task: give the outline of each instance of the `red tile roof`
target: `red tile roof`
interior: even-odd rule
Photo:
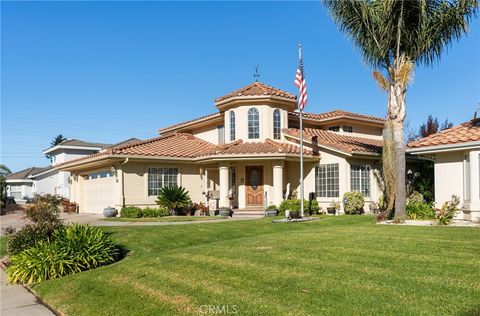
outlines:
[[[88,156],[73,160],[57,165],[56,167],[64,167],[71,164],[75,165],[96,160],[99,158],[117,157],[140,156],[182,158],[191,159],[222,155],[267,154],[300,154],[299,146],[292,144],[281,143],[268,139],[264,142],[244,142],[240,140],[227,144],[215,145],[187,133],[177,133],[166,136],[162,136],[139,142],[122,146],[107,149],[104,151]],[[313,155],[312,151],[306,150],[304,153],[308,155]]]
[[[231,98],[245,96],[275,96],[289,99],[296,100],[296,96],[290,93],[273,87],[260,82],[254,82],[244,87],[230,93],[215,99],[215,103],[221,102]]]
[[[344,118],[358,120],[370,121],[380,123],[384,123],[387,119],[374,116],[356,113],[340,110],[333,110],[333,111],[321,113],[315,114],[317,113],[303,113],[303,117],[308,119],[312,119],[318,121],[327,121],[335,119],[340,119]],[[299,112],[290,112],[289,115],[294,116],[299,116]]]
[[[304,131],[304,138],[312,139],[316,135],[318,144],[350,154],[355,153],[381,153],[383,144],[382,140],[351,136],[331,131],[307,128]],[[298,138],[300,133],[299,129],[290,128],[283,130],[285,134],[290,135]]]
[[[168,131],[186,126],[192,124],[197,123],[202,121],[216,118],[221,117],[221,112],[218,112],[207,115],[194,119],[175,124],[164,128],[160,128],[157,132],[164,133]]]
[[[470,121],[466,122],[435,134],[430,135],[424,138],[411,142],[407,146],[410,148],[416,148],[438,146],[471,142],[480,141],[480,119],[475,119]]]
[[[220,145],[216,146],[213,151],[209,151],[204,154],[211,155],[224,155],[247,154],[273,154],[277,153],[286,154],[300,154],[300,149],[298,145],[286,143],[277,142],[270,139],[266,139],[265,142],[243,142],[243,140],[238,140],[234,142]],[[313,155],[313,152],[309,150],[305,150],[304,153],[308,155]]]

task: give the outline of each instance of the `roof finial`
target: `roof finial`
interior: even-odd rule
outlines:
[[[255,72],[253,76],[255,78],[255,82],[258,82],[258,78],[260,77],[259,70],[259,65],[256,65],[255,70]]]

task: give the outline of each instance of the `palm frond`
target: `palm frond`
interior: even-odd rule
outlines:
[[[372,75],[381,89],[388,92],[389,82],[385,76],[381,73],[378,71],[373,71]]]

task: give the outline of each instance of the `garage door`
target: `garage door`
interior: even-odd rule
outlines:
[[[115,177],[112,177],[110,173],[105,172],[103,173],[97,173],[89,175],[88,178],[83,181],[83,196],[84,206],[83,211],[89,213],[102,213],[104,208],[109,207],[109,206],[114,207],[116,203],[115,194]]]

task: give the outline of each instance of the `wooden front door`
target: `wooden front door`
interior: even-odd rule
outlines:
[[[246,176],[246,206],[263,206],[264,193],[263,186],[263,166],[245,166]]]

